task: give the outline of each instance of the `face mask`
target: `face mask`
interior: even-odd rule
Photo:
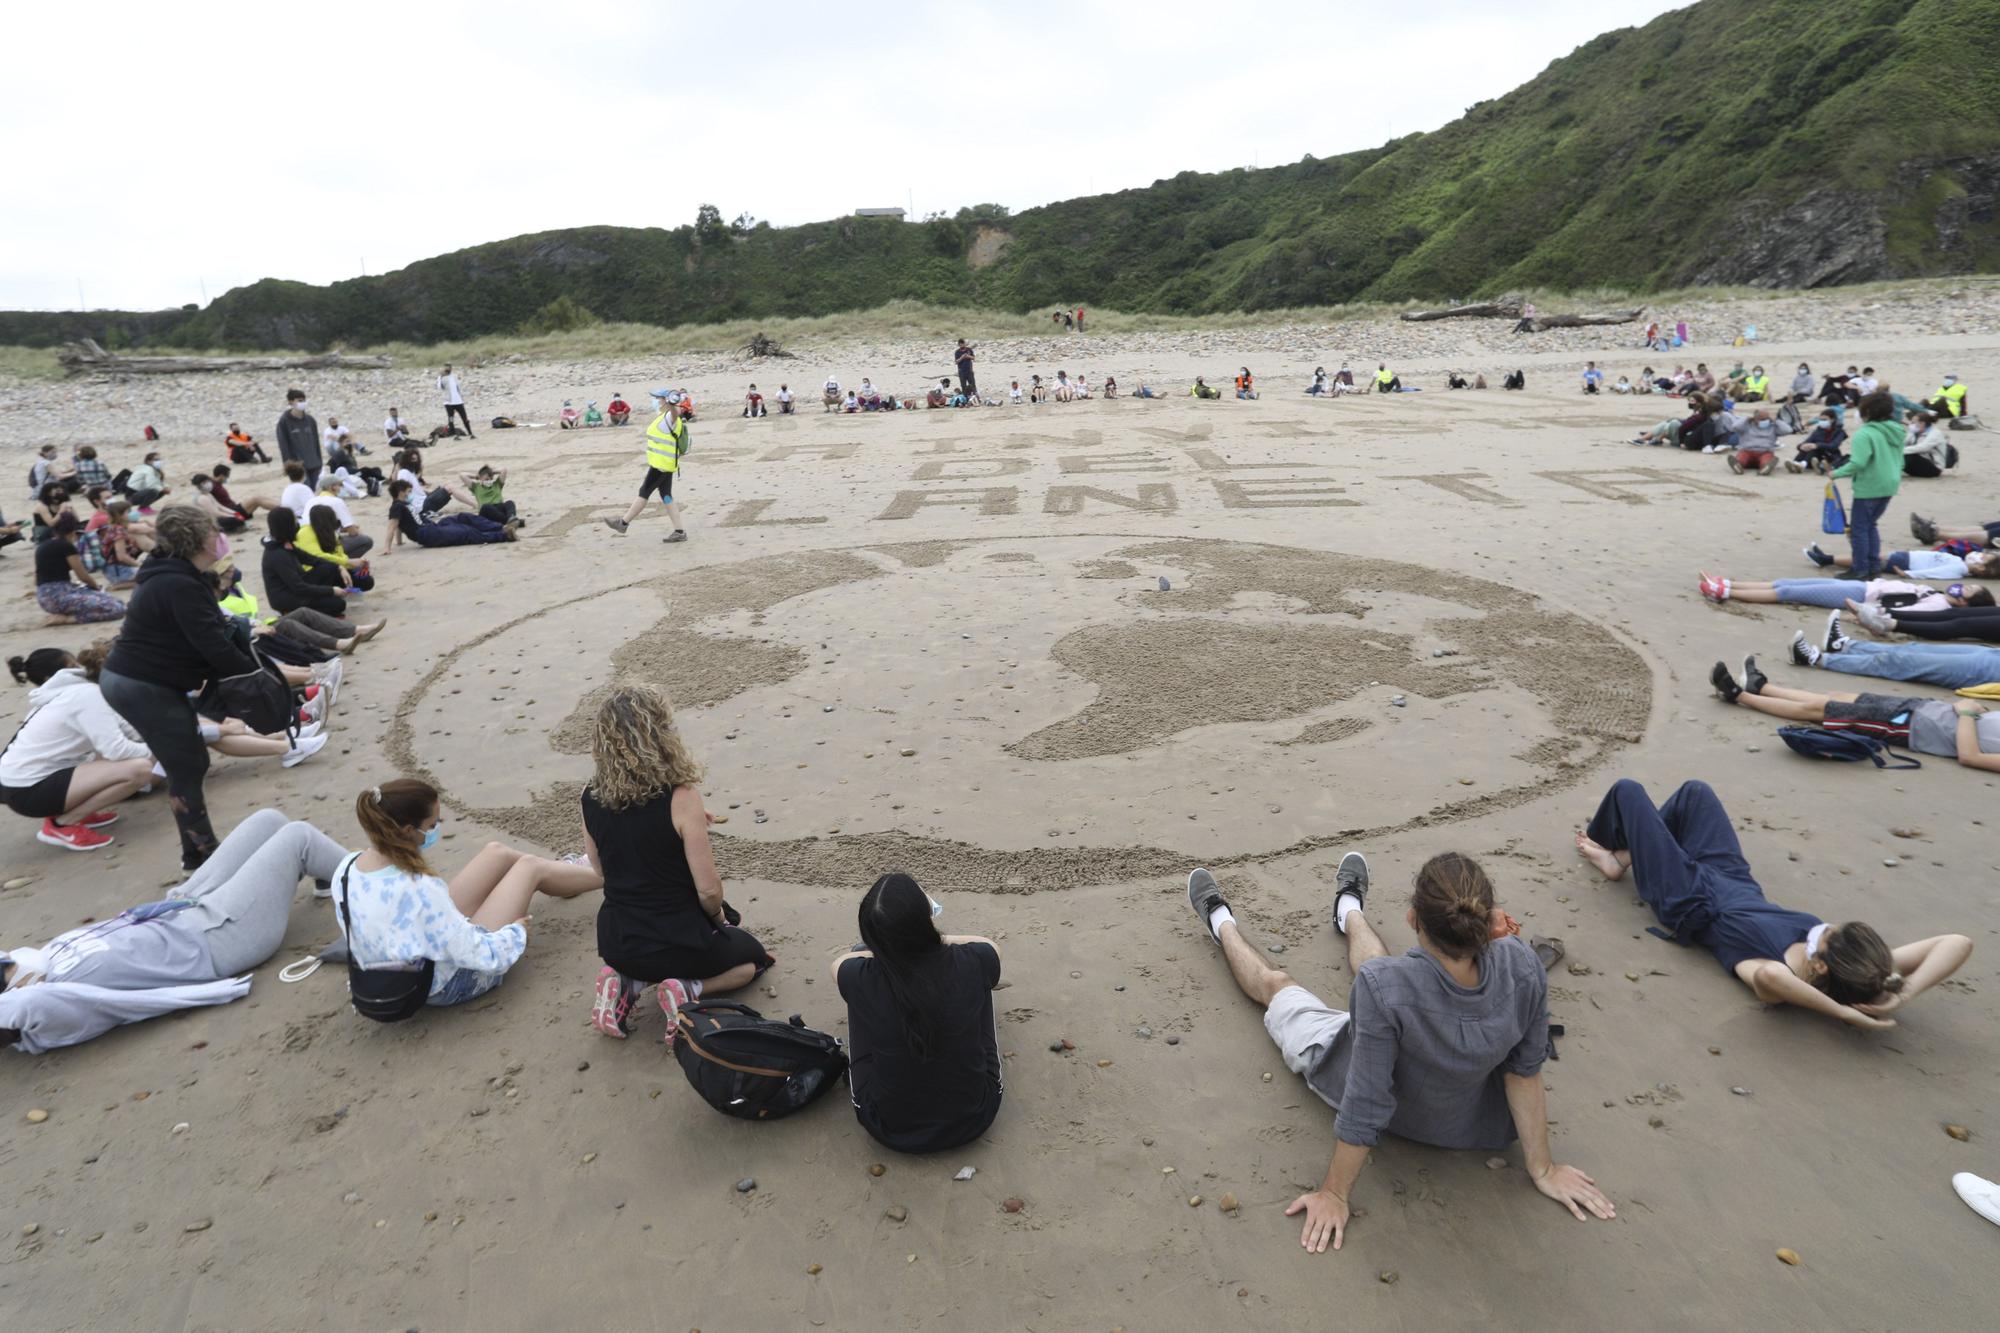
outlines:
[[[302,413],[307,409],[307,404],[306,400],[299,400],[293,404],[293,408],[297,411]]]
[[[429,850],[437,844],[441,835],[441,824],[431,826],[426,830],[420,845],[421,850]]]

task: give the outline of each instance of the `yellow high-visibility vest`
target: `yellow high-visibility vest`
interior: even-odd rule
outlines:
[[[659,472],[670,473],[677,471],[679,455],[686,443],[687,427],[674,410],[670,409],[657,415],[649,425],[646,434],[647,443],[646,454],[649,467]]]
[[[1395,378],[1392,372],[1385,368],[1378,371],[1375,379],[1378,385],[1386,386],[1392,382]]]
[[[1963,416],[1965,400],[1967,396],[1967,386],[1961,382],[1947,387],[1941,387],[1936,396],[1944,402],[1947,413],[1954,418]]]
[[[1761,395],[1768,395],[1769,379],[1767,375],[1754,375],[1744,379],[1745,392]]]

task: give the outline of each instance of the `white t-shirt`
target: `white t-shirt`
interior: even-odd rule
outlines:
[[[444,402],[445,406],[464,405],[458,378],[455,373],[442,376],[437,381],[438,388],[444,393]]]
[[[284,489],[281,495],[281,504],[292,510],[303,524],[315,496],[313,488],[303,481],[289,483]]]
[[[1858,393],[1864,396],[1875,391],[1878,386],[1879,381],[1874,378],[1866,376],[1857,376],[1849,381],[1849,386]]]
[[[782,388],[776,396],[779,403],[789,403],[793,401],[793,395],[788,389]]]
[[[1009,392],[1011,400],[1018,402],[1022,400],[1023,396],[1023,391],[1018,384],[1014,384],[1010,388]]]
[[[420,497],[424,492],[423,484],[417,474],[407,468],[399,468],[395,479],[409,483],[412,488],[413,494]]]
[[[356,526],[350,511],[340,496],[327,492],[320,492],[313,498],[312,505],[328,507],[333,511],[341,528]]]
[[[344,442],[351,438],[351,432],[347,426],[331,426],[323,430],[323,443],[330,450],[334,444]]]
[[[831,393],[839,393],[841,389],[841,385],[836,378],[829,377],[824,386],[825,391]]]
[[[407,433],[407,428],[404,422],[398,417],[392,415],[384,420],[384,434],[393,438]]]

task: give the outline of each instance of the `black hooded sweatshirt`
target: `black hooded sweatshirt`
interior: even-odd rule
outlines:
[[[185,691],[198,690],[205,682],[253,671],[257,664],[235,644],[229,621],[203,574],[188,560],[154,556],[142,563],[118,636],[105,663],[105,670],[131,679]]]

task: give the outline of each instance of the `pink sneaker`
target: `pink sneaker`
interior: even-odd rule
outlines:
[[[113,840],[110,835],[97,832],[81,824],[57,825],[53,819],[45,819],[36,836],[40,842],[74,851],[94,851],[111,844]]]
[[[678,1015],[681,1007],[692,1002],[689,985],[681,980],[671,978],[660,983],[658,990],[659,1004],[668,1021],[663,1044],[671,1051],[678,1033]]]
[[[98,811],[84,817],[76,822],[92,830],[99,830],[117,821],[119,816],[115,810],[108,809]]]
[[[1710,577],[1705,577],[1700,582],[1700,592],[1707,599],[1718,602],[1724,600],[1726,585],[1722,580]]]
[[[615,969],[603,965],[596,985],[591,1016],[592,1025],[603,1035],[621,1040],[627,1038],[629,1030],[628,1020],[636,992]]]

